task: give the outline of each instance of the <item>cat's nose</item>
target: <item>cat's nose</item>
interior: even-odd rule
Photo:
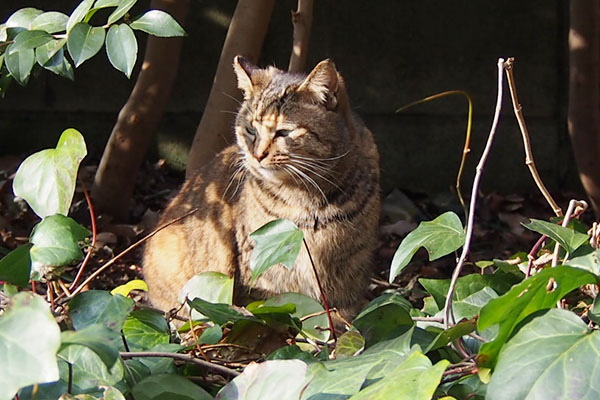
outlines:
[[[258,162],[260,162],[268,156],[268,150],[263,150],[265,151],[257,152],[254,155]]]

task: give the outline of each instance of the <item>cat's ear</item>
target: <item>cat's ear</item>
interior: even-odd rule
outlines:
[[[235,56],[233,66],[237,77],[238,83],[238,88],[242,90],[246,99],[249,98],[253,90],[253,86],[252,76],[254,72],[260,69],[249,61],[243,56],[238,55]]]
[[[331,60],[327,59],[317,64],[308,76],[303,82],[298,89],[299,92],[305,92],[313,96],[319,103],[324,105],[329,110],[334,110],[337,105],[337,95],[339,83],[338,80],[338,74],[334,64]]]

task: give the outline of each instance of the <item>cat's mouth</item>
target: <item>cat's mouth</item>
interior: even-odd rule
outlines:
[[[254,169],[260,177],[267,181],[274,183],[282,183],[286,174],[284,170],[280,168],[276,168],[272,167],[264,166],[259,163]]]

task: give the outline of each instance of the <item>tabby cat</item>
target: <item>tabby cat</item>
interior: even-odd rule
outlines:
[[[235,278],[235,303],[287,292],[299,292],[320,300],[320,292],[306,251],[303,247],[292,271],[281,265],[273,266],[252,284],[249,266],[253,244],[249,234],[268,222],[280,218],[290,219],[303,231],[330,306],[337,307],[346,317],[351,317],[364,305],[370,276],[371,257],[376,243],[380,207],[379,190],[379,155],[371,133],[351,111],[343,80],[330,60],[320,62],[308,76],[284,72],[273,67],[261,69],[238,55],[234,61],[234,69],[244,97],[236,118],[235,133],[237,143],[225,149],[185,184],[163,213],[159,225],[174,219],[199,206],[199,211],[161,231],[151,238],[145,249],[143,266],[151,303],[165,311],[176,306],[178,295],[184,285],[194,274],[205,271],[217,271]]]

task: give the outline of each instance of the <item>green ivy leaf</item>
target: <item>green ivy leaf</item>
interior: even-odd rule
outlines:
[[[268,299],[264,302],[264,306],[278,306],[288,304],[294,304],[295,310],[290,316],[300,319],[308,315],[315,314],[324,311],[323,306],[316,300],[300,293],[284,293]],[[326,314],[322,314],[307,319],[302,322],[302,333],[311,338],[323,341],[327,341],[330,336],[330,331],[321,329],[329,326],[329,322]]]
[[[61,335],[61,349],[71,345],[83,345],[96,353],[108,368],[111,368],[119,357],[118,348],[121,341],[120,334],[99,324],[92,324],[78,331],[64,331]]]
[[[570,266],[588,270],[596,275],[600,275],[600,250],[593,250],[588,253],[583,255],[578,256],[568,260],[566,264]]]
[[[299,399],[306,382],[307,365],[303,362],[299,360],[270,360],[259,364],[254,363],[245,368],[244,372],[224,387],[216,396],[215,400],[243,400],[286,399]]]
[[[4,61],[8,70],[13,78],[22,86],[26,85],[29,79],[35,60],[34,49],[24,49],[20,51],[12,52],[11,51],[13,44],[7,47]]]
[[[216,272],[208,271],[196,275],[189,280],[184,286],[180,292],[177,301],[182,302],[187,298],[192,300],[196,298],[201,298],[206,301],[213,303],[233,304],[234,280],[226,275]],[[191,310],[192,319],[198,320],[207,318],[195,310]]]
[[[416,229],[408,234],[401,243],[395,254],[391,264],[389,281],[392,282],[408,264],[418,249],[422,247],[426,248],[429,254],[429,260],[432,261],[451,253],[459,248],[464,244],[465,234],[459,217],[454,212],[446,212],[435,219],[431,221],[422,222]]]
[[[190,400],[211,400],[214,398],[200,387],[194,384],[182,376],[175,374],[158,374],[149,376],[144,379],[135,385],[132,390],[133,397],[137,400],[154,400],[167,399]]]
[[[29,29],[30,25],[37,17],[43,13],[43,11],[35,8],[28,7],[20,9],[12,14],[5,23],[7,28],[22,28]]]
[[[138,50],[137,41],[133,32],[129,26],[125,24],[120,24],[111,26],[106,36],[106,49],[108,57],[112,65],[118,70],[122,72],[130,79],[131,74],[137,58],[137,54]]]
[[[485,306],[481,310],[478,322],[478,328],[480,332],[494,325],[499,323],[499,332],[495,339],[483,344],[478,357],[478,361],[482,366],[494,367],[499,352],[519,322],[537,311],[554,307],[559,300],[569,292],[583,285],[596,282],[595,276],[590,272],[566,266],[559,266],[552,268],[548,268],[512,287],[510,291],[498,298],[492,300]]]
[[[13,297],[11,306],[0,318],[0,399],[12,399],[19,388],[38,383],[51,382],[59,379],[59,372],[56,359],[56,354],[60,345],[60,329],[50,311],[47,303],[39,297],[26,292],[22,292]]]
[[[155,311],[142,309],[131,312],[127,318],[123,327],[123,331],[129,347],[133,351],[146,351],[160,344],[165,344],[170,342],[170,334],[167,322],[162,314]]]
[[[100,386],[114,386],[124,379],[124,370],[123,363],[118,361],[109,369],[99,356],[92,350],[88,347],[76,344],[72,344],[61,349],[59,353],[59,360],[64,360],[72,365],[72,380],[75,390],[74,392],[79,394],[93,391],[97,391]],[[64,362],[60,362],[64,366],[61,369],[61,380],[68,382],[70,378],[69,371]]]
[[[293,267],[303,242],[304,234],[293,222],[285,219],[280,219],[269,222],[249,235],[255,242],[255,246],[252,252],[250,263],[250,268],[252,271],[252,280],[254,280],[267,270],[274,265],[281,263],[289,269]]]
[[[223,335],[222,328],[218,325],[214,325],[203,330],[202,333],[198,339],[198,344],[216,344],[222,339]]]
[[[36,17],[31,23],[29,29],[34,30],[41,30],[51,34],[59,32],[66,31],[66,27],[69,17],[61,12],[53,11],[45,12]]]
[[[339,337],[335,347],[336,351],[336,359],[342,359],[355,356],[364,350],[365,346],[365,340],[363,336],[357,331],[349,331],[344,333]]]
[[[600,389],[596,383],[600,378],[600,359],[596,356],[600,347],[600,332],[590,330],[575,313],[566,310],[552,309],[540,314],[523,325],[519,330],[504,346],[499,355],[498,360],[487,389],[486,400],[550,399],[558,396],[565,399],[600,399]]]
[[[83,20],[88,12],[92,6],[94,0],[83,0],[75,9],[70,16],[67,22],[66,29],[67,34],[70,34],[71,30],[79,23]]]
[[[148,11],[138,18],[131,22],[130,27],[136,30],[140,30],[149,34],[160,37],[172,37],[185,36],[186,34],[184,30],[175,19],[165,12],[160,10],[151,10]]]
[[[43,45],[52,40],[52,36],[46,32],[41,30],[25,30],[19,33],[18,33],[8,51],[8,55],[9,54],[27,49],[34,49],[38,47]]]
[[[364,337],[368,346],[372,346],[373,344],[399,336],[408,331],[414,324],[409,312],[412,307],[408,301],[395,293],[386,293],[371,301],[358,315],[352,323],[355,328],[359,330]]]
[[[56,214],[44,218],[41,222],[34,227],[32,233],[30,240],[33,245],[30,252],[32,264],[32,268],[42,276],[44,275],[43,270],[47,267],[54,267],[66,265],[83,258],[83,253],[78,244],[81,241],[91,234],[89,231],[80,225],[73,219],[60,214]]]
[[[0,260],[0,281],[10,282],[11,283],[23,287],[28,285],[30,274],[31,260],[29,251],[32,245],[28,243],[16,248]]]
[[[118,295],[111,295],[108,291],[90,290],[76,295],[69,303],[69,315],[76,330],[80,330],[95,324],[100,324],[116,332],[120,332],[129,314],[133,309],[135,303],[132,299]]]
[[[64,49],[61,48],[43,67],[57,75],[61,76],[70,80],[74,82],[74,71],[72,66],[69,60],[65,57],[64,53]]]
[[[68,38],[67,45],[69,53],[73,59],[76,68],[84,62],[95,55],[103,47],[105,36],[105,30],[101,27],[92,27],[86,23],[80,22],[75,25],[68,34]]]
[[[494,289],[492,290],[500,295],[506,293],[514,284],[518,283],[519,278],[514,275],[498,271],[492,275],[470,274],[459,278],[456,285],[453,301],[461,301],[474,294],[486,288]],[[425,289],[428,293],[432,295],[439,309],[443,309],[450,283],[450,279],[430,279],[420,278],[419,282]]]
[[[567,252],[571,254],[578,248],[589,240],[589,236],[586,234],[578,232],[571,228],[561,226],[557,224],[535,219],[531,219],[531,222],[527,224],[521,224],[526,228],[547,236],[559,243]]]
[[[470,320],[464,320],[459,322],[450,328],[445,330],[431,327],[426,328],[428,332],[436,334],[435,337],[423,351],[425,354],[436,349],[441,348],[461,337],[467,335],[476,330],[476,321],[472,319]]]
[[[26,200],[35,213],[42,218],[59,213],[67,216],[70,207],[75,188],[78,166],[87,153],[85,142],[81,134],[76,129],[68,129],[63,132],[55,149],[42,150],[28,157],[19,167],[13,182],[13,190],[15,195]]]
[[[444,371],[450,363],[446,360],[442,360],[432,366],[431,361],[426,356],[419,352],[414,352],[401,364],[388,375],[350,398],[352,400],[385,400],[390,399],[405,400],[428,400],[432,398],[441,380]]]
[[[245,315],[226,304],[219,303],[215,304],[208,302],[200,298],[196,298],[193,300],[188,300],[187,302],[190,307],[196,310],[218,325],[223,325],[229,322],[235,322],[241,320],[247,320],[257,322],[263,324],[262,320],[250,315]]]

